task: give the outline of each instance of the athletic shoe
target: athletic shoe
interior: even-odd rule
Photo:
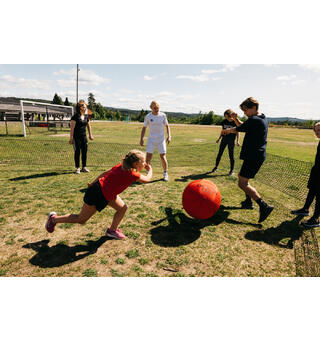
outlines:
[[[80,174],[80,168],[76,168],[75,174]]]
[[[168,181],[169,179],[168,174],[169,173],[165,172],[163,174],[163,179],[164,181]]]
[[[232,176],[234,174],[232,169],[231,171],[230,169],[230,173],[229,171],[228,176]]]
[[[87,173],[91,171],[89,170],[85,167],[84,166],[81,170],[81,172],[84,172]]]
[[[273,211],[274,207],[267,204],[266,204],[260,207],[260,215],[258,223],[262,223],[271,213]]]
[[[251,200],[250,201],[246,200],[245,200],[241,202],[241,209],[252,209],[250,210],[254,209],[254,206]]]
[[[309,216],[309,211],[305,209],[301,208],[303,209],[293,210],[292,209],[291,214],[294,214],[300,216]]]
[[[316,218],[311,217],[310,219],[305,222],[302,222],[302,225],[307,228],[320,227],[320,225],[319,220],[314,219]]]
[[[112,231],[109,227],[106,232],[106,236],[116,239],[120,240],[125,238],[125,236],[119,229],[113,230]]]
[[[50,233],[53,233],[56,225],[57,224],[53,222],[53,218],[57,217],[56,216],[56,212],[50,212],[48,216],[48,218],[45,226],[47,231]]]
[[[218,168],[216,167],[214,167],[211,172],[213,173],[217,172]]]

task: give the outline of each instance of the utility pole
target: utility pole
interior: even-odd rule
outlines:
[[[79,64],[77,64],[77,74],[76,89],[76,103],[78,103],[78,74],[80,70],[79,68]]]

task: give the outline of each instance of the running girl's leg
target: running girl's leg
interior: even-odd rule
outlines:
[[[112,231],[115,231],[118,227],[122,220],[126,212],[127,208],[127,206],[120,197],[121,196],[117,196],[115,200],[113,200],[109,201],[108,206],[112,206],[111,207],[116,210],[116,213],[114,215],[112,223],[110,227],[111,232]]]
[[[53,222],[57,224],[58,223],[76,223],[83,224],[97,211],[95,206],[84,203],[81,210],[79,214],[69,214],[62,216],[56,216],[53,218]]]
[[[166,156],[166,154],[160,154],[160,156],[162,164],[163,170],[166,172],[168,169],[168,164]]]
[[[151,153],[146,153],[146,163],[149,164],[150,164],[152,157],[153,154]]]

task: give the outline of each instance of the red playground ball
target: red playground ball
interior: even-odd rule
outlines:
[[[195,180],[188,184],[183,193],[182,198],[182,204],[185,210],[188,214],[194,218],[199,219],[207,219],[213,216],[218,210],[220,206],[221,202],[221,196],[220,192],[218,188],[215,184],[208,180],[201,179],[199,180]]]

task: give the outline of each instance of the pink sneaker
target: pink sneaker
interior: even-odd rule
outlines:
[[[106,236],[116,239],[124,239],[125,237],[125,236],[119,229],[113,230],[112,231],[109,227],[106,232]]]
[[[48,219],[45,226],[47,231],[50,233],[54,232],[54,230],[56,225],[57,224],[53,222],[53,218],[57,217],[56,216],[56,212],[50,212],[48,216]]]

